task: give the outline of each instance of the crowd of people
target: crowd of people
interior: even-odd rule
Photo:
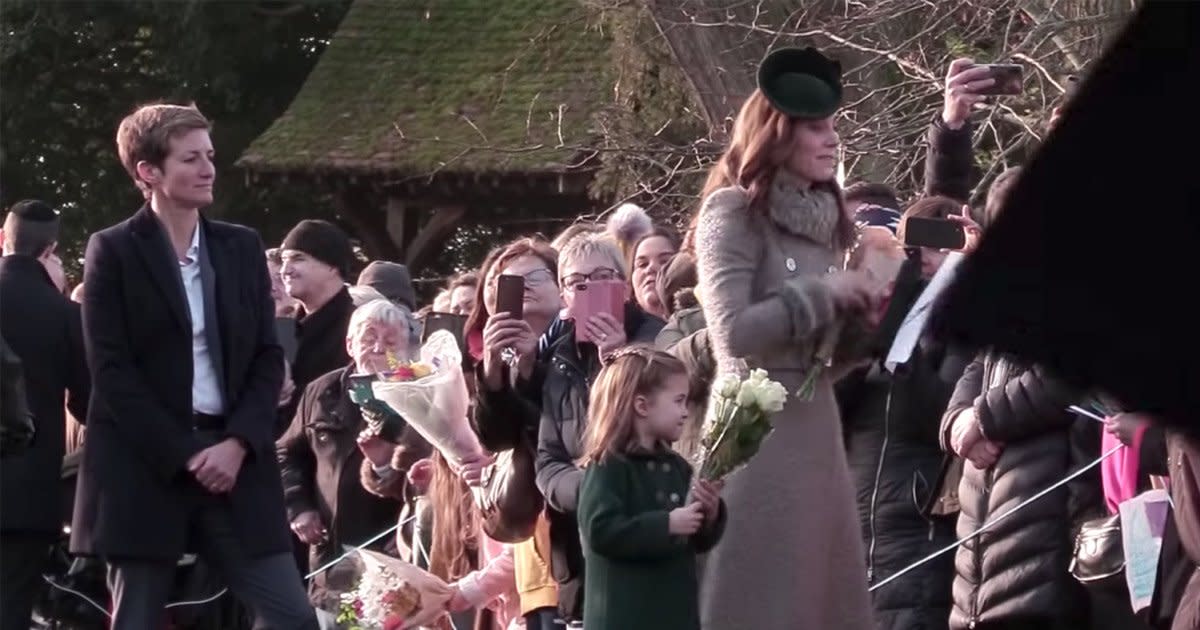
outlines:
[[[1143,414],[1110,406],[1101,423],[1067,409],[1091,398],[1040,366],[947,346],[917,327],[924,297],[973,250],[1020,171],[1006,170],[990,186],[982,209],[967,205],[974,177],[972,113],[995,80],[986,67],[961,58],[948,67],[943,111],[930,123],[924,193],[904,207],[884,182],[837,185],[841,67],[812,49],[785,49],[768,56],[684,236],[636,208],[623,208],[606,223],[577,222],[552,239],[530,234],[495,248],[477,269],[452,278],[429,304],[421,304],[405,265],[373,260],[361,270],[348,234],[331,222],[305,219],[269,250],[250,229],[205,218],[215,177],[209,121],[193,106],[142,106],[119,124],[117,154],[147,202],[129,220],[90,236],[81,286],[68,288],[57,254],[58,215],[47,202],[20,201],[7,214],[0,265],[5,407],[0,531],[4,630],[30,628],[51,554],[68,522],[71,552],[106,569],[105,607],[114,630],[185,627],[169,602],[181,556],[197,554],[265,628],[317,628],[354,583],[343,552],[358,545],[403,558],[449,584],[449,605],[433,627],[638,629],[845,628],[854,630],[1200,628],[1200,584],[1188,532],[1167,516],[1153,602],[1135,611],[1121,573],[1089,574],[1079,568],[1091,546],[1076,543],[1143,490],[1173,482],[1183,437],[1168,436]],[[442,453],[388,407],[363,401],[359,381],[415,356],[434,322],[458,333],[470,392],[470,424],[487,454],[465,462]],[[758,455],[726,480],[697,479],[693,471],[712,383],[760,367],[793,392]],[[962,229],[960,248],[905,246],[911,218],[945,219]],[[590,290],[616,285],[623,295],[620,309],[582,308]],[[867,262],[866,248],[899,254],[895,277],[881,280]],[[1125,450],[1013,513],[1006,513],[1121,444]],[[499,295],[500,277],[521,278],[520,313]],[[62,484],[64,454],[77,468],[77,483]],[[1120,546],[1120,533],[1094,543]]]

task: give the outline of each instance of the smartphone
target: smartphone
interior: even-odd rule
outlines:
[[[496,313],[504,312],[508,313],[517,320],[523,320],[523,306],[525,286],[525,280],[523,276],[517,275],[500,275],[497,280]]]
[[[423,345],[433,333],[440,330],[447,330],[453,335],[465,357],[467,352],[464,332],[467,316],[446,313],[432,312],[425,317],[421,340]]]
[[[612,316],[622,325],[624,324],[624,308],[626,299],[627,287],[624,281],[611,280],[609,281],[595,281],[579,285],[575,289],[575,294],[570,313],[571,318],[575,321],[576,340],[580,342],[594,341],[587,337],[586,324],[595,314],[606,313]]]
[[[982,66],[988,68],[990,76],[994,79],[994,83],[989,87],[981,89],[977,93],[983,95],[1014,95],[1021,94],[1023,89],[1023,66],[1016,64],[982,64]]]
[[[951,220],[919,217],[910,217],[905,220],[904,227],[905,247],[925,247],[937,249],[960,250],[966,245],[966,235],[963,226]]]
[[[371,384],[379,379],[377,374],[361,375],[357,374],[348,376],[349,393],[351,400],[369,413],[365,416],[371,429],[375,431],[378,437],[388,442],[398,443],[406,423],[389,406],[375,398]]]

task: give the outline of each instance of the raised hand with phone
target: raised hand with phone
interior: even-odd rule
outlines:
[[[959,58],[951,62],[945,83],[942,121],[951,129],[959,129],[966,123],[974,106],[987,100],[988,96],[1020,94],[1022,89],[1023,69],[1019,64],[978,64],[969,58]]]

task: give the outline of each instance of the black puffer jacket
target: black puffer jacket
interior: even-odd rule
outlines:
[[[576,513],[578,490],[584,473],[574,463],[583,453],[583,435],[586,424],[589,389],[602,366],[594,344],[576,344],[573,328],[568,328],[555,344],[544,383],[536,465],[538,486],[547,500],[552,554],[550,567],[559,586],[559,608],[564,617],[571,620],[581,620],[583,616],[583,558]],[[630,304],[625,312],[625,330],[630,343],[652,343],[663,326],[663,322]]]
[[[957,535],[963,539],[984,524],[1054,484],[1099,455],[1099,430],[1094,421],[1076,418],[1065,409],[1078,399],[1078,393],[1039,367],[1028,368],[991,354],[975,358],[959,381],[943,420],[942,440],[947,440],[952,420],[965,409],[974,408],[986,438],[1005,446],[994,466],[983,471],[966,462],[959,488],[960,513]],[[1056,623],[1061,627],[1088,628],[1086,598],[1081,587],[1068,572],[1075,528],[1081,521],[1105,513],[1098,469],[1032,503],[978,537],[965,542],[956,555],[950,628],[964,630],[978,623],[1012,621]]]
[[[836,388],[845,428],[849,466],[856,485],[859,516],[867,555],[868,583],[872,586],[956,539],[954,516],[932,516],[926,513],[944,457],[938,442],[938,427],[955,386],[971,356],[947,351],[930,340],[922,340],[907,363],[896,367],[894,375],[878,361],[847,376]],[[950,585],[954,574],[952,556],[946,555],[877,590],[872,596],[878,627],[882,630],[946,629],[950,612]]]

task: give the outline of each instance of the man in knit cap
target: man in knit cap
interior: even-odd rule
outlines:
[[[292,366],[292,376],[296,392],[301,392],[316,378],[328,372],[344,367],[350,363],[345,340],[354,305],[346,285],[355,256],[348,236],[334,224],[321,220],[303,220],[286,235],[281,245],[283,264],[281,270],[285,291],[300,303],[296,326],[297,349]],[[277,435],[289,425],[300,397],[293,395],[293,400],[282,409]]]
[[[86,413],[90,384],[84,356],[79,306],[69,301],[56,284],[53,273],[62,269],[54,253],[59,232],[59,214],[46,203],[31,200],[15,203],[3,224],[6,237],[0,262],[0,332],[24,371],[24,401],[33,417],[35,438],[24,452],[5,456],[0,464],[0,585],[0,630],[29,628],[33,601],[41,586],[48,549],[57,537],[63,523],[60,472],[64,451],[64,403],[68,391],[71,411],[81,417]],[[6,379],[11,367],[4,365]]]

